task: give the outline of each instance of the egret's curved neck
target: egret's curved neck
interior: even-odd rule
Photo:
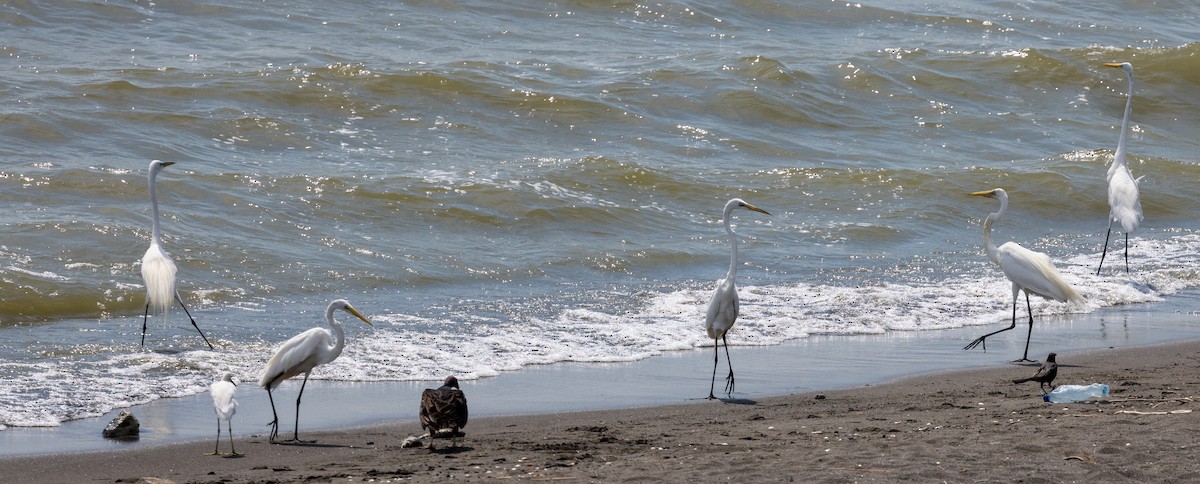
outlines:
[[[161,245],[161,238],[158,202],[156,192],[156,181],[157,171],[150,171],[148,183],[150,196],[150,200],[152,205],[153,218],[152,225],[152,236],[151,243],[155,245]]]
[[[726,210],[723,217],[724,228],[729,235],[731,247],[731,258],[729,267],[726,278],[728,281],[732,282],[736,275],[737,267],[738,242],[737,235],[731,227],[730,218],[730,214],[733,210]]]
[[[344,347],[345,342],[343,326],[334,319],[335,308],[331,306],[331,307],[327,309],[326,318],[327,322],[331,328],[335,338],[335,342],[330,355],[329,360],[337,358],[341,353]]]
[[[1007,209],[1008,201],[1006,197],[1000,197],[1001,207],[997,212],[988,215],[983,224],[983,237],[985,249],[988,258],[998,265],[1000,264],[997,249],[991,238],[991,234],[994,223],[1004,215]]]
[[[1134,91],[1134,87],[1132,73],[1127,73],[1128,82],[1127,101],[1125,107],[1118,144],[1117,152],[1114,158],[1114,163],[1125,163],[1125,153],[1126,139],[1128,134],[1131,115],[1132,98]]]

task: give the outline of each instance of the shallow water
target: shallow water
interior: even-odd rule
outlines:
[[[1010,215],[996,225],[996,237],[1045,251],[1089,302],[1080,306],[1034,301],[1038,316],[1097,312],[1134,303],[1161,303],[1200,285],[1200,235],[1195,231],[1200,63],[1193,38],[1200,8],[1187,2],[1130,6],[975,1],[944,8],[906,2],[885,8],[844,2],[651,4],[579,1],[533,6],[513,2],[291,3],[285,11],[256,4],[161,2],[16,2],[2,8],[0,91],[9,101],[0,129],[0,281],[0,426],[51,426],[154,400],[202,393],[220,370],[252,381],[277,343],[320,322],[328,300],[345,296],[374,321],[374,329],[349,321],[346,353],[312,378],[343,382],[440,380],[448,372],[468,380],[555,362],[623,362],[711,345],[700,329],[707,295],[728,264],[728,242],[718,219],[725,200],[740,196],[772,214],[739,213],[742,313],[730,344],[772,346],[820,335],[886,334],[1002,323],[1011,315],[1009,284],[981,254],[980,223],[996,204],[964,194],[1001,185],[1012,197]],[[1136,65],[1130,167],[1140,177],[1146,221],[1130,240],[1130,276],[1112,252],[1101,277],[1094,274],[1106,226],[1105,167],[1115,148],[1126,86],[1122,73],[1101,63],[1126,60]],[[144,301],[138,262],[150,235],[145,166],[152,159],[177,161],[157,179],[166,247],[179,265],[179,291],[218,351],[208,351],[177,308],[165,323],[152,322],[144,351],[137,344]]]

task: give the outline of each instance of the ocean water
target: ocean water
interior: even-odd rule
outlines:
[[[623,362],[712,345],[701,329],[708,295],[729,264],[729,242],[719,220],[724,201],[738,196],[772,213],[738,212],[742,314],[728,341],[734,346],[774,346],[816,335],[882,334],[973,326],[996,330],[1010,318],[1010,285],[981,250],[981,221],[997,204],[966,193],[1003,186],[1012,200],[994,235],[1047,253],[1088,302],[1074,305],[1034,300],[1036,316],[1093,313],[1128,304],[1159,304],[1200,284],[1199,194],[1200,44],[1194,41],[1200,6],[1187,2],[1132,3],[971,1],[944,8],[920,2],[596,2],[291,2],[284,6],[238,2],[24,2],[0,5],[0,142],[0,384],[0,426],[51,426],[154,400],[202,393],[221,370],[253,381],[276,345],[321,321],[328,301],[345,297],[374,322],[371,328],[348,318],[346,352],[312,378],[345,382],[439,380],[449,372],[470,380],[557,362]],[[1124,272],[1119,231],[1101,276],[1094,275],[1107,225],[1105,170],[1117,143],[1127,81],[1113,61],[1133,62],[1136,80],[1128,162],[1141,183],[1145,222],[1130,238],[1130,273]],[[139,265],[151,231],[145,167],[152,158],[176,162],[157,178],[164,243],[179,265],[178,290],[216,350],[208,350],[179,309],[151,323],[144,348],[139,345],[144,297]]]

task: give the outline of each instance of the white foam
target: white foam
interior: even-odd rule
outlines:
[[[61,281],[67,281],[70,279],[50,271],[34,271],[14,266],[8,266],[7,269],[13,272],[20,273],[39,278]]]

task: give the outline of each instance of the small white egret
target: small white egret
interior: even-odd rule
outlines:
[[[282,381],[303,373],[304,379],[296,401],[296,411],[293,441],[298,441],[298,431],[299,409],[304,388],[313,368],[334,361],[342,353],[345,342],[343,326],[333,318],[335,310],[344,310],[357,317],[371,327],[371,322],[344,299],[331,301],[326,312],[326,320],[331,329],[315,327],[293,337],[282,344],[276,351],[267,364],[258,384],[268,391],[274,419],[268,425],[273,426],[268,440],[274,442],[278,434],[278,418],[273,401],[272,390],[278,387]]]
[[[1012,282],[1013,307],[1012,314],[1012,323],[1009,327],[981,336],[965,346],[963,350],[969,350],[981,345],[986,352],[985,339],[989,336],[1015,328],[1018,294],[1024,290],[1029,318],[1029,330],[1023,356],[1019,361],[1032,361],[1027,358],[1033,323],[1032,309],[1029,300],[1029,293],[1061,302],[1069,301],[1082,303],[1082,298],[1060,275],[1047,255],[1027,249],[1014,242],[1008,242],[997,248],[991,240],[991,233],[994,222],[1000,219],[1006,212],[1008,205],[1008,197],[1003,189],[997,188],[992,190],[971,193],[972,196],[980,196],[999,199],[1001,205],[999,211],[989,214],[983,225],[983,239],[988,258],[998,265],[1007,278]]]
[[[158,204],[156,189],[156,178],[163,168],[175,163],[154,160],[149,163],[148,183],[153,214],[152,231],[150,245],[142,259],[141,269],[147,294],[142,330],[141,345],[144,346],[148,317],[151,307],[165,321],[168,310],[172,304],[172,300],[177,301],[184,310],[191,322],[211,349],[214,348],[190,314],[179,295],[175,286],[177,266],[162,246]]]
[[[222,419],[227,423],[231,450],[230,455],[238,456],[233,442],[231,420],[236,411],[238,403],[234,398],[236,388],[232,373],[225,372],[221,379],[211,385],[210,390],[217,419],[217,437],[214,451],[211,455],[220,455],[219,447]]]
[[[429,432],[430,441],[427,448],[434,450],[434,438],[452,438],[452,445],[456,445],[456,439],[464,434],[460,431],[467,423],[469,417],[466,396],[461,390],[455,376],[448,376],[441,387],[434,389],[425,389],[422,394],[419,415],[421,427]]]
[[[734,390],[734,376],[727,343],[727,333],[733,326],[738,316],[739,306],[735,280],[738,262],[737,257],[737,236],[730,224],[731,213],[736,209],[743,208],[769,215],[769,213],[737,197],[728,201],[724,208],[722,220],[731,243],[731,257],[729,269],[724,279],[718,281],[716,289],[710,300],[707,312],[705,326],[708,337],[714,339],[714,366],[709,398],[714,400],[715,380],[719,357],[718,342],[725,342],[725,349],[730,371],[726,379],[725,393],[730,397]]]
[[[1143,219],[1139,196],[1138,180],[1133,177],[1126,161],[1126,143],[1130,120],[1133,91],[1133,68],[1129,62],[1122,63],[1106,63],[1105,66],[1123,69],[1127,76],[1128,82],[1127,100],[1117,147],[1112,163],[1107,171],[1108,187],[1108,199],[1110,207],[1109,223],[1101,260],[1096,272],[1099,276],[1106,255],[1108,243],[1114,221],[1119,222],[1125,234],[1125,247],[1124,252],[1126,273],[1129,273],[1128,258],[1128,238],[1130,233],[1136,231]]]

